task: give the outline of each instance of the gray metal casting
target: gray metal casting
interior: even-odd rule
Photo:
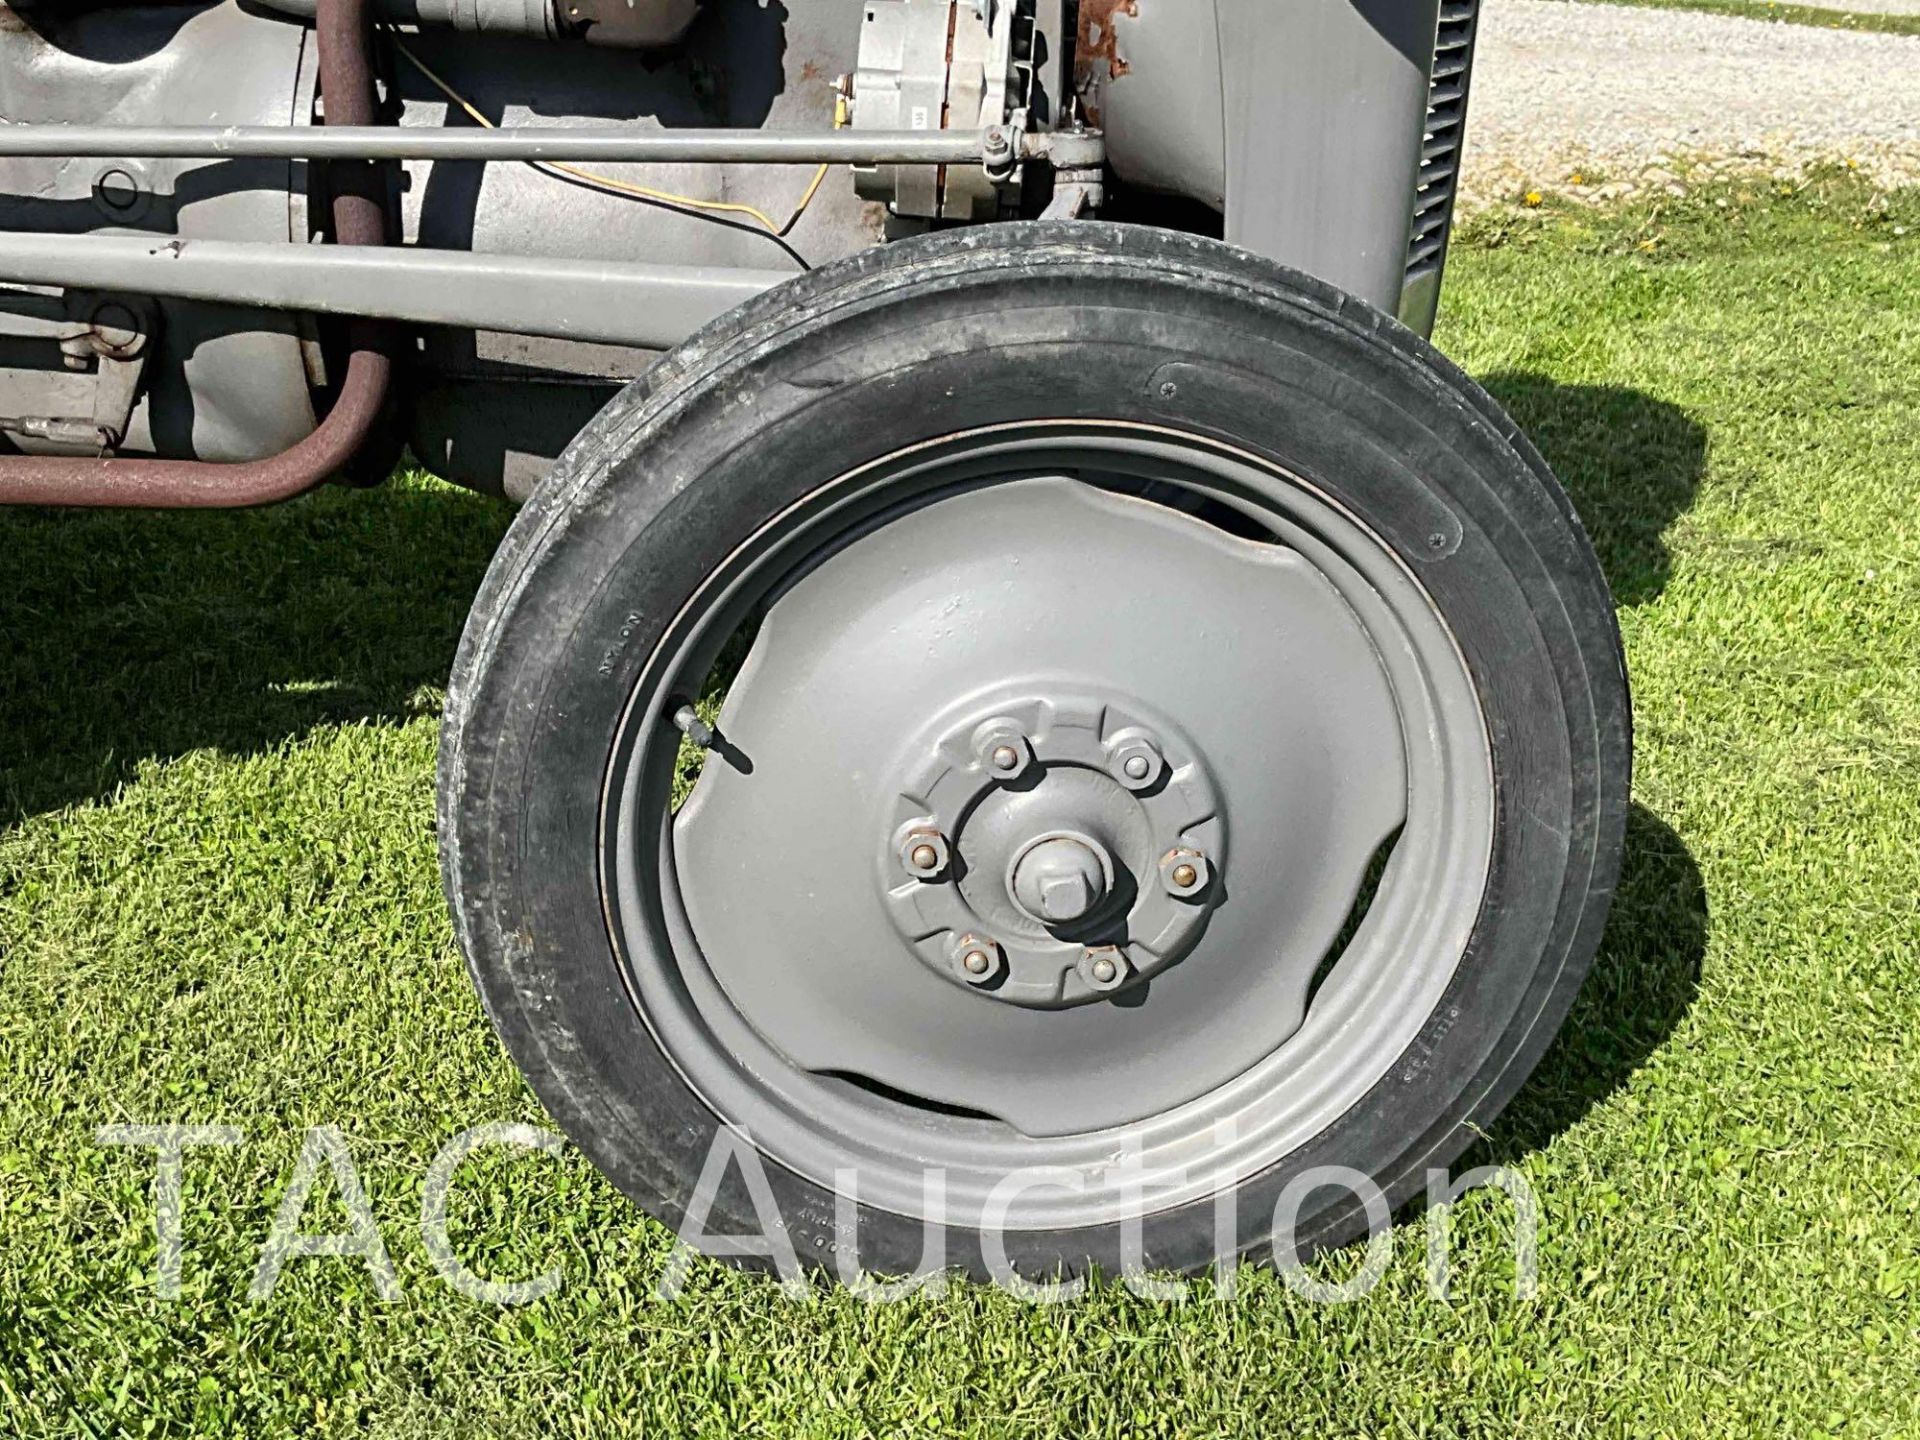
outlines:
[[[0,137],[31,130],[33,122],[86,122],[107,115],[135,116],[153,125],[199,124],[216,112],[230,121],[287,125],[309,113],[314,87],[312,36],[298,26],[221,6],[36,10],[0,33]],[[282,451],[313,430],[312,385],[326,376],[313,345],[311,320],[232,304],[162,299],[155,309],[153,340],[119,449],[220,462],[259,459]],[[284,160],[169,161],[122,158],[79,161],[0,158],[0,229],[64,243],[86,232],[283,242],[307,233],[305,184],[294,185],[296,165]],[[0,414],[91,416],[96,404],[92,375],[27,364],[0,368]],[[0,294],[0,339],[33,339],[32,324],[15,318],[34,302],[16,294]],[[110,280],[104,287],[116,301],[139,300],[139,293]],[[14,437],[28,451],[64,449]]]
[[[608,906],[636,998],[688,1081],[780,1163],[823,1184],[843,1165],[860,1168],[863,1204],[922,1215],[924,1169],[946,1170],[949,1224],[977,1220],[995,1184],[1021,1166],[1062,1166],[1089,1178],[1088,1188],[1022,1193],[1006,1222],[1017,1229],[1109,1223],[1125,1212],[1190,1202],[1275,1162],[1360,1099],[1434,1011],[1479,909],[1493,829],[1485,726],[1455,645],[1416,581],[1383,544],[1309,489],[1234,451],[1135,425],[1057,422],[987,432],[963,449],[899,456],[832,487],[836,509],[783,516],[693,598],[645,669],[609,769]],[[930,697],[953,696],[954,720],[1005,713],[1000,683],[1045,683],[1035,667],[1067,670],[1076,686],[1164,690],[1178,718],[1152,716],[1173,758],[1187,729],[1205,754],[1233,832],[1201,942],[1179,965],[1068,1009],[1031,1009],[917,959],[877,905],[890,880],[838,858],[864,846],[877,867],[901,759],[874,746],[882,735],[911,750]],[[664,806],[680,740],[670,713],[743,616],[798,569],[806,578],[773,605],[721,727],[748,767],[711,762],[676,821]],[[1175,510],[1051,478],[1063,472],[1197,491],[1249,514],[1277,544],[1250,543]],[[724,835],[744,819],[756,843],[790,832],[780,893]],[[977,524],[920,528],[1001,475],[1005,496]],[[842,568],[899,526],[910,540],[863,586]],[[1106,771],[1073,766],[1086,778],[1067,806],[1136,803]],[[985,896],[1003,880],[969,858],[974,816],[954,839],[964,885]],[[1121,1152],[1138,1150],[1143,1180],[1132,1195],[1097,1179]],[[878,513],[897,517],[845,548],[836,515]],[[1159,857],[1120,845],[1115,867],[1158,884]],[[1063,773],[994,791],[1036,805]],[[1178,635],[1153,616],[1165,593],[1183,594]],[[1381,874],[1362,920],[1351,914],[1367,870]],[[1354,690],[1383,686],[1384,728]],[[1223,548],[1210,564],[1186,565],[1192,546]],[[1299,584],[1246,578],[1264,562]],[[821,981],[820,1003],[794,993],[806,975]],[[1356,926],[1338,957],[1325,951],[1349,922]],[[967,932],[1009,944],[998,922]],[[825,587],[788,608],[816,575]],[[1119,535],[1127,563],[1106,561]]]
[[[276,454],[257,460],[234,462],[105,454],[0,456],[0,503],[87,507],[234,508],[274,504],[319,487],[364,456],[390,403],[398,337],[386,324],[356,319],[347,328],[345,365],[327,414],[312,430]],[[370,125],[379,111],[371,0],[325,0],[315,28],[317,63],[330,124]],[[345,246],[374,247],[389,243],[390,217],[385,180],[374,166],[351,164],[330,166],[326,181],[334,237]],[[109,391],[109,358],[145,350],[153,327],[147,298],[103,301],[94,310],[95,333],[102,338],[100,388]]]
[[[376,0],[375,13],[382,19],[396,24],[442,26],[469,32],[559,38],[564,32],[554,0]],[[256,0],[263,8],[308,21],[316,18],[318,0]],[[657,0],[647,0],[650,9]]]
[[[0,282],[85,287],[191,299],[216,300],[261,308],[381,318],[420,324],[463,326],[633,346],[667,347],[746,300],[789,278],[784,272],[683,267],[616,262],[550,260],[386,248],[0,234]]]
[[[504,127],[626,124],[637,129],[707,127],[819,132],[834,124],[836,97],[830,79],[852,68],[859,21],[844,3],[788,0],[783,9],[737,4],[708,6],[682,48],[640,65],[630,53],[579,46],[489,43],[442,29],[408,37],[409,49],[485,114]],[[426,248],[576,260],[617,257],[680,265],[801,271],[880,242],[880,218],[841,173],[831,174],[783,242],[749,219],[646,203],[527,165],[410,161],[402,163],[403,239]],[[552,460],[620,385],[645,372],[658,352],[443,326],[422,335],[410,445],[436,472],[519,500],[544,476]],[[790,216],[812,177],[796,167],[599,164],[591,170],[658,191],[752,205],[781,225]],[[402,125],[434,130],[471,124],[404,56],[393,77]]]

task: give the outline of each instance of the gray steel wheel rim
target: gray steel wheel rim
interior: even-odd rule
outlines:
[[[1079,421],[998,427],[933,441],[850,472],[775,518],[722,565],[676,619],[638,680],[607,770],[602,874],[610,931],[633,1004],[690,1087],[773,1161],[829,1190],[856,1187],[861,1204],[912,1217],[1023,1230],[1100,1225],[1201,1200],[1274,1165],[1356,1104],[1406,1052],[1453,978],[1480,909],[1493,843],[1492,753],[1474,688],[1453,636],[1411,569],[1366,525],[1326,493],[1266,460],[1204,438],[1135,424]],[[840,539],[890,509],[909,514],[935,497],[972,487],[1089,470],[1172,483],[1259,520],[1329,577],[1373,644],[1399,713],[1407,780],[1406,817],[1371,906],[1295,1032],[1233,1078],[1158,1114],[1084,1133],[1028,1138],[1001,1122],[947,1114],[798,1068],[743,1015],[702,951],[687,912],[667,801],[677,737],[668,717],[753,602]],[[1076,1182],[1007,1193],[1007,1177],[1038,1168]],[[928,1173],[939,1172],[941,1197],[930,1206]]]

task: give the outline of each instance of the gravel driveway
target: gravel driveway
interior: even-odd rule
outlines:
[[[1487,0],[1482,18],[1463,189],[1469,207],[1532,189],[1587,194],[1678,183],[1705,170],[1762,169],[1790,173],[1817,161],[1851,161],[1885,185],[1920,183],[1920,37],[1825,29],[1672,10],[1638,9],[1565,0]]]
[[[1871,13],[1908,16],[1920,16],[1920,0],[1835,0],[1835,3],[1820,3],[1813,8],[1855,13]]]

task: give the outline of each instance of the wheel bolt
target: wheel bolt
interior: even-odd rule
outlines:
[[[1137,793],[1148,791],[1159,781],[1167,765],[1157,744],[1150,736],[1136,731],[1122,736],[1109,745],[1108,762],[1114,775],[1126,789]]]
[[[1088,949],[1084,954],[1077,968],[1082,980],[1093,990],[1104,993],[1114,991],[1122,987],[1130,977],[1131,967],[1124,953],[1116,947],[1105,946]]]
[[[1035,761],[1024,727],[1010,717],[1000,717],[985,723],[974,732],[972,744],[976,758],[993,777],[1002,781],[1018,780]]]
[[[1181,899],[1195,899],[1205,890],[1211,880],[1211,868],[1205,856],[1196,850],[1177,848],[1162,857],[1159,867],[1164,887],[1171,895]]]
[[[905,836],[900,848],[900,861],[908,873],[922,881],[936,880],[948,867],[952,853],[947,840],[936,830],[923,828],[914,830]]]
[[[952,953],[961,978],[971,986],[984,986],[995,983],[1003,976],[1006,968],[1004,954],[999,944],[992,939],[969,933],[960,937],[954,944]]]

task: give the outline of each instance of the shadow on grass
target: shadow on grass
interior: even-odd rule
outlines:
[[[203,748],[250,754],[323,724],[431,713],[444,686],[468,607],[512,513],[504,505],[446,487],[408,482],[369,491],[332,490],[264,512],[169,514],[0,510],[0,601],[0,824],[108,794],[148,758],[164,759]]]
[[[1486,1141],[1460,1163],[1467,1168],[1491,1159],[1507,1163],[1551,1141],[1628,1082],[1672,1033],[1694,1003],[1712,918],[1700,870],[1678,834],[1651,812],[1636,804],[1629,814],[1622,874],[1599,953],[1562,1029],[1526,1084],[1489,1130]]]
[[[328,491],[273,510],[229,514],[0,511],[0,628],[0,824],[108,794],[141,763],[205,748],[251,754],[323,724],[398,718],[435,710],[471,600],[512,514],[505,505],[449,487],[411,482],[370,491]],[[1700,874],[1677,834],[1638,806],[1630,818],[1623,875],[1602,951],[1559,1039],[1489,1137],[1503,1157],[1545,1143],[1625,1082],[1669,1035],[1693,1000],[1709,919]],[[1705,431],[1676,407],[1627,389],[1563,386],[1531,374],[1494,374],[1485,384],[1540,446],[1582,511],[1622,605],[1657,597],[1668,571],[1663,532],[1690,504],[1705,459]]]
[[[142,761],[210,747],[246,754],[319,724],[403,715],[427,707],[445,681],[468,605],[511,514],[504,506],[449,487],[405,483],[368,492],[328,491],[269,511],[229,514],[0,511],[0,624],[7,638],[0,673],[0,824],[111,792]],[[1623,606],[1657,597],[1668,574],[1663,532],[1690,505],[1707,452],[1705,431],[1676,407],[1630,389],[1561,385],[1538,375],[1504,371],[1483,383],[1529,433],[1574,497]]]
[[[1658,598],[1668,578],[1670,558],[1663,538],[1668,527],[1690,507],[1703,474],[1707,453],[1707,431],[1682,409],[1635,390],[1619,387],[1564,385],[1533,373],[1499,372],[1480,381],[1531,438],[1568,491],[1587,528],[1619,605],[1633,606]]]

